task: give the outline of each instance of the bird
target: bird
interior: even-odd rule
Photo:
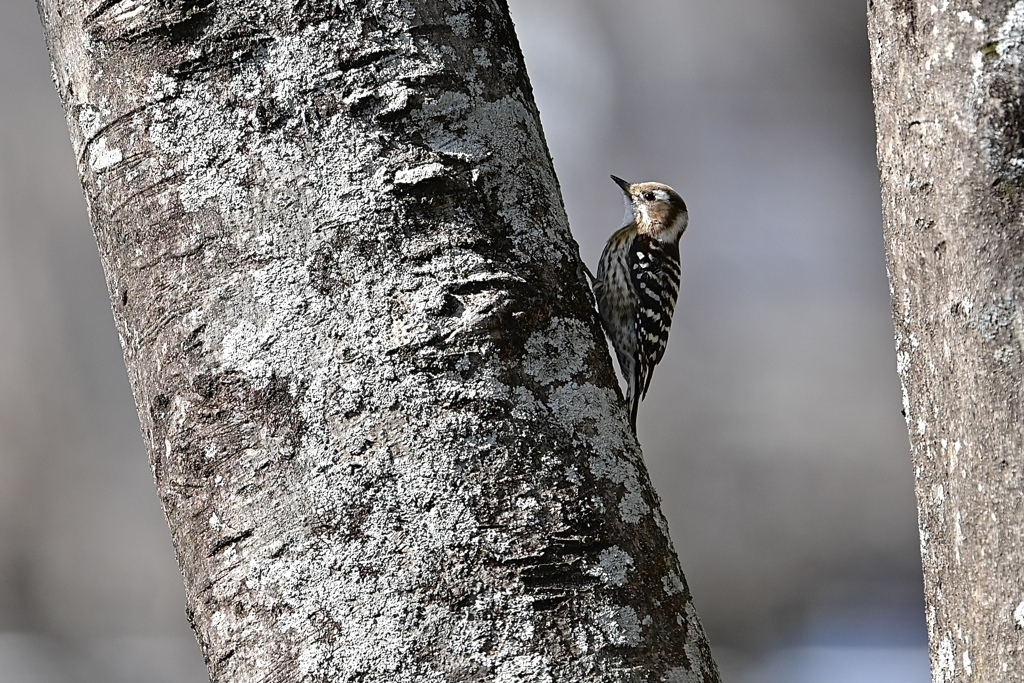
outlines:
[[[685,202],[677,192],[667,185],[655,182],[630,183],[612,174],[612,179],[624,193],[625,212],[622,225],[609,239],[602,252],[593,284],[602,325],[614,348],[620,371],[627,386],[626,398],[630,425],[635,435],[639,403],[648,391],[655,366],[661,361],[667,345],[671,323],[679,292],[680,278],[679,242],[688,225],[688,211]]]

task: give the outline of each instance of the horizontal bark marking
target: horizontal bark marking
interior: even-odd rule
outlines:
[[[84,16],[83,27],[92,38],[102,42],[138,42],[152,37],[181,35],[194,32],[201,22],[208,21],[216,6],[216,0],[137,0],[133,2],[126,0],[102,0]]]

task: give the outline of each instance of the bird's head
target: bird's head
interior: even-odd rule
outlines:
[[[676,241],[688,226],[688,214],[686,204],[677,192],[667,185],[654,182],[647,182],[632,184],[613,175],[611,177],[624,193],[625,205],[624,226],[635,221],[640,232],[649,234],[664,242]]]

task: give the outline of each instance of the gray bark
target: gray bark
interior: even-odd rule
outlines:
[[[374,0],[86,0],[38,0],[155,478],[186,586],[187,611],[214,681],[718,681],[718,677],[635,440],[631,435],[568,225],[512,25],[504,2]]]
[[[985,0],[928,3],[903,0],[877,0],[868,3],[884,218],[899,371],[915,470],[933,678],[935,682],[1024,680],[1024,496],[1022,381],[1024,377],[1024,137],[1024,2]]]

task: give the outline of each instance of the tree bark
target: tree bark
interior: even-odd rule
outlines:
[[[883,208],[899,372],[915,470],[933,681],[1024,681],[1024,530],[1022,389],[1024,350],[1024,230],[1024,103],[1024,2],[985,0],[927,3],[910,0],[876,0],[868,3]]]
[[[715,681],[719,679],[637,446],[629,428],[568,225],[510,17],[503,2],[364,0],[88,0],[84,3],[38,0],[154,474],[186,587],[187,611],[214,681]]]

